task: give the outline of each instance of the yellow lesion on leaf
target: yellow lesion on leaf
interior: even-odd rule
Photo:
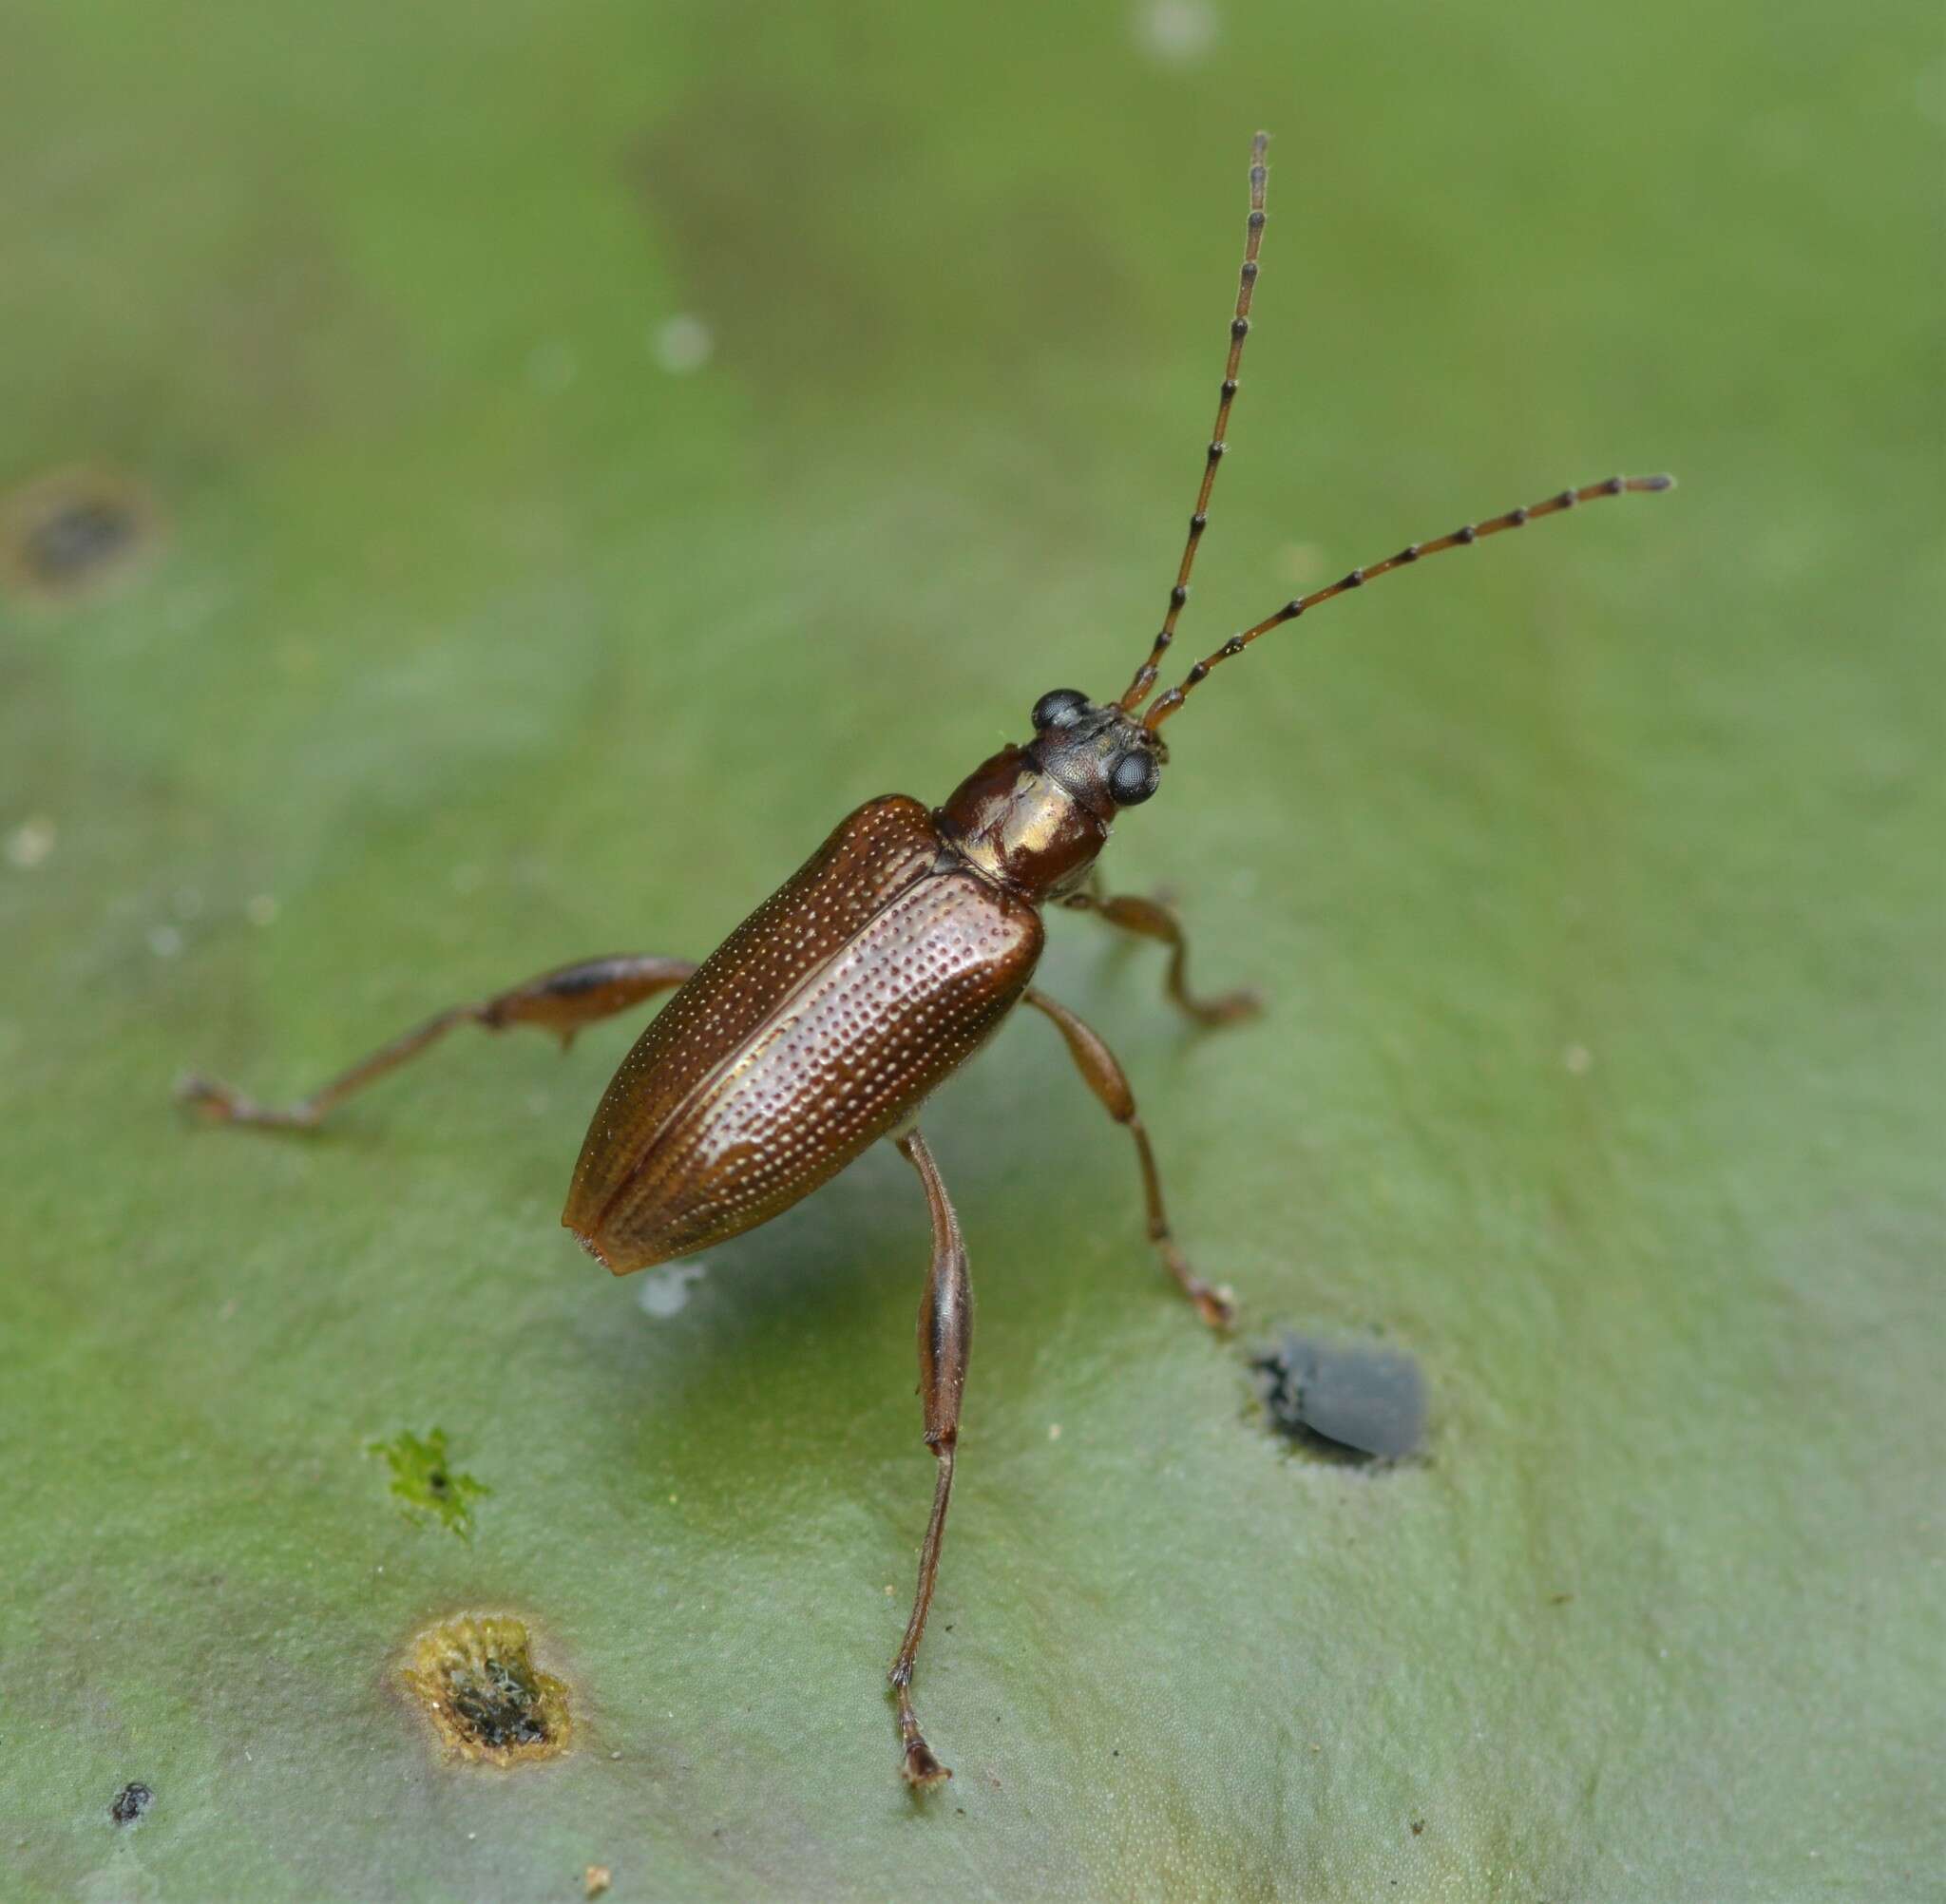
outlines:
[[[507,1767],[557,1757],[566,1749],[573,1730],[565,1684],[533,1666],[528,1629],[521,1620],[508,1615],[462,1614],[425,1629],[410,1643],[401,1668],[403,1679],[450,1753],[467,1761]]]

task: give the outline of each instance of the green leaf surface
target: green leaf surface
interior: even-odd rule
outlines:
[[[11,15],[0,77],[0,1266],[1,1891],[18,1900],[573,1899],[604,1865],[616,1898],[1879,1899],[1923,1895],[1946,1858],[1938,1735],[1941,1175],[1939,33],[1927,10],[1672,6],[1505,11],[1215,4],[942,9],[467,5],[206,8],[104,0]],[[1040,1022],[1013,1023],[927,1115],[972,1250],[980,1335],[919,1709],[956,1779],[925,1805],[902,1791],[882,1674],[899,1638],[932,1478],[911,1385],[925,1209],[889,1152],[682,1278],[609,1280],[556,1224],[585,1119],[634,1029],[454,1040],[307,1139],[190,1129],[167,1101],[185,1066],[295,1094],[424,1014],[582,954],[706,952],[859,800],[896,788],[937,800],[1055,685],[1117,690],[1155,626],[1203,453],[1256,124],[1277,135],[1257,324],[1183,645],[1205,649],[1300,587],[1574,479],[1671,466],[1684,485],[1450,557],[1265,638],[1172,726],[1173,767],[1105,862],[1113,884],[1178,894],[1204,983],[1264,988],[1260,1024],[1194,1037],[1161,1002],[1157,954],[1060,917],[1041,979],[1116,1045],[1143,1102],[1186,1247],[1247,1304],[1238,1341],[1216,1342],[1154,1270],[1128,1151]],[[415,1634],[458,1611],[517,1616],[574,1707],[568,1753],[510,1770],[446,1759],[399,1675]],[[1428,1399],[1423,1456],[1374,1469],[1288,1447],[1266,1429],[1248,1357],[1288,1327],[1409,1353]],[[369,1448],[440,1427],[477,1496],[470,1541],[400,1509]]]

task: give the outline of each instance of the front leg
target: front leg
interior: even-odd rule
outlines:
[[[1239,990],[1204,1000],[1192,995],[1186,987],[1187,944],[1183,930],[1172,907],[1160,900],[1130,895],[1103,896],[1091,887],[1068,898],[1064,904],[1073,908],[1090,911],[1109,923],[1135,934],[1161,942],[1172,947],[1165,986],[1169,997],[1193,1022],[1208,1027],[1239,1021],[1259,1015],[1262,1002],[1253,991]]]
[[[971,1301],[966,1252],[955,1213],[928,1148],[916,1129],[897,1141],[901,1152],[919,1173],[928,1200],[933,1230],[933,1259],[918,1319],[918,1348],[925,1442],[937,1457],[935,1496],[920,1557],[917,1590],[906,1632],[888,1678],[897,1700],[903,1756],[902,1774],[910,1788],[923,1793],[952,1776],[933,1755],[920,1729],[912,1705],[911,1681],[933,1591],[951,1489],[962,1397],[970,1350]]]
[[[264,1106],[219,1082],[191,1074],[178,1082],[177,1097],[211,1121],[271,1128],[314,1129],[335,1105],[410,1060],[459,1024],[475,1023],[493,1032],[524,1023],[553,1031],[566,1047],[580,1029],[682,983],[695,969],[694,962],[635,955],[615,955],[562,966],[485,1000],[444,1010],[386,1044],[306,1097],[287,1106]]]

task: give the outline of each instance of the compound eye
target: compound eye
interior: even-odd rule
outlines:
[[[1077,725],[1087,703],[1086,696],[1078,691],[1061,688],[1043,695],[1035,704],[1031,715],[1032,724],[1037,732],[1072,728]]]
[[[1132,751],[1118,755],[1110,771],[1109,790],[1116,805],[1125,807],[1139,804],[1150,798],[1159,787],[1160,767],[1154,753],[1144,751]]]

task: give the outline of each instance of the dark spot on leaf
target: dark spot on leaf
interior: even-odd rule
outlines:
[[[120,1826],[130,1825],[142,1818],[153,1802],[154,1791],[144,1783],[132,1781],[124,1786],[111,1802],[109,1809],[109,1815],[114,1823]]]
[[[1425,1828],[1425,1821],[1421,1819],[1412,1820],[1410,1828],[1412,1835],[1417,1836],[1421,1835]]]
[[[445,1743],[463,1760],[504,1766],[555,1757],[565,1749],[571,1730],[566,1685],[534,1666],[526,1627],[514,1617],[464,1615],[428,1629],[413,1641],[402,1675]]]
[[[17,595],[44,600],[61,600],[89,593],[131,572],[158,538],[158,514],[146,491],[131,478],[114,471],[83,467],[58,471],[29,483],[0,498],[0,579]]]
[[[1254,1358],[1251,1366],[1271,1425],[1286,1437],[1311,1449],[1354,1460],[1395,1460],[1417,1453],[1423,1436],[1425,1407],[1422,1377],[1415,1359],[1400,1350],[1352,1342],[1331,1342],[1291,1332],[1274,1348]]]
[[[132,516],[112,498],[98,496],[81,498],[31,527],[25,546],[29,562],[40,578],[48,582],[67,582],[113,557],[132,541],[138,528]]]

